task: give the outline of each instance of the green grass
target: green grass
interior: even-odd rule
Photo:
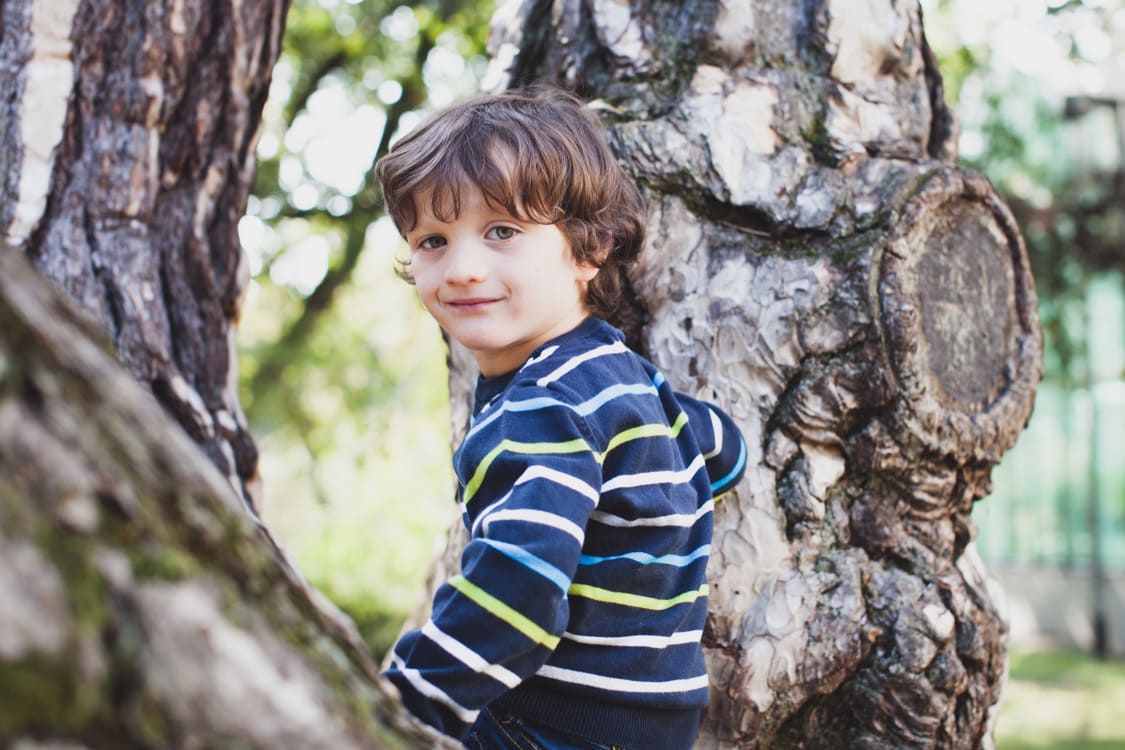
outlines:
[[[1009,680],[1005,690],[995,734],[997,750],[1125,750],[1125,661],[1100,661],[1086,654],[1072,651],[1017,652],[1012,653]]]

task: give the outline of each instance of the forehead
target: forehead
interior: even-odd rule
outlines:
[[[476,216],[522,218],[508,209],[500,199],[489,196],[482,187],[472,182],[467,181],[463,183],[453,182],[427,186],[414,194],[413,200],[416,223],[435,222],[449,223],[463,218]]]

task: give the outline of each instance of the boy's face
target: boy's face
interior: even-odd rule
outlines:
[[[406,236],[410,247],[412,273],[423,305],[449,335],[474,352],[482,373],[488,378],[519,368],[537,346],[576,327],[588,315],[584,301],[586,286],[598,272],[594,266],[576,262],[567,239],[556,225],[543,225],[509,216],[503,209],[490,206],[479,189],[469,185],[461,191],[461,214],[447,223],[432,214],[429,192],[417,197],[417,224]]]

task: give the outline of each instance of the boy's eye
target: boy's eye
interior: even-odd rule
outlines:
[[[490,239],[503,240],[511,239],[517,234],[517,230],[515,228],[508,226],[502,225],[490,228],[486,234],[486,237]]]
[[[446,242],[445,238],[437,235],[425,237],[417,245],[419,249],[437,249],[444,246]]]

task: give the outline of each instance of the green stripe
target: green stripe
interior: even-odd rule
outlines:
[[[457,576],[449,580],[449,584],[482,608],[520,632],[535,642],[543,645],[552,650],[556,648],[560,640],[558,636],[553,636],[541,627],[525,616],[471,582],[462,576]]]
[[[505,439],[484,457],[466,486],[464,496],[464,502],[468,503],[483,482],[486,473],[490,465],[500,453],[509,450],[515,453],[532,455],[577,453],[591,450],[590,446],[581,438],[577,438],[564,442],[549,442],[527,443]]]
[[[468,503],[479,489],[492,462],[504,451],[527,455],[566,454],[589,451],[599,464],[603,463],[607,453],[627,442],[648,437],[669,437],[675,440],[688,420],[686,412],[681,412],[671,427],[661,424],[644,424],[618,433],[608,443],[605,451],[601,453],[596,452],[581,438],[560,442],[543,442],[529,443],[505,439],[495,446],[479,463],[464,492],[464,502]]]
[[[670,599],[661,599],[623,592],[613,591],[583,584],[572,584],[569,590],[569,594],[604,602],[657,611],[669,609],[679,604],[692,602],[708,594],[709,590],[708,584],[703,583],[698,590],[689,591]]]
[[[601,456],[602,460],[612,450],[627,442],[648,437],[665,437],[676,438],[688,420],[686,413],[681,412],[673,425],[669,426],[662,424],[645,424],[625,430],[615,435],[609,442],[605,451]]]

